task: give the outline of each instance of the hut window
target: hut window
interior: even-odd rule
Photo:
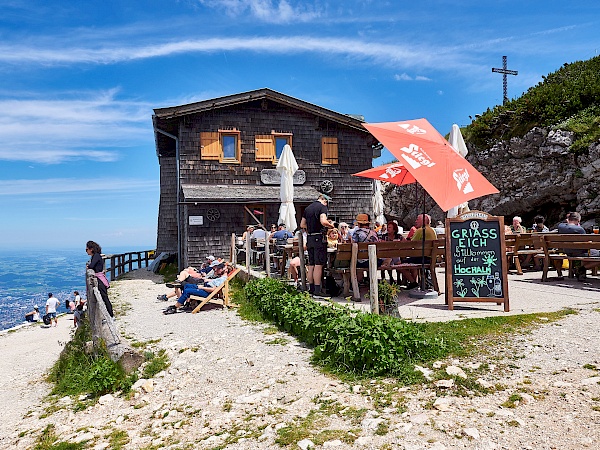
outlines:
[[[338,165],[338,141],[337,137],[327,137],[323,136],[321,140],[322,148],[322,165]]]
[[[217,132],[200,132],[201,159],[206,160],[217,160],[223,163],[241,163],[240,138],[240,132],[234,129],[232,130],[220,130]]]
[[[285,145],[292,145],[292,133],[281,133],[273,131],[270,135],[255,135],[255,161],[269,161],[276,164],[282,152]]]

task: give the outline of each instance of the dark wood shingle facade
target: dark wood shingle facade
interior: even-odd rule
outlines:
[[[379,156],[373,147],[377,142],[356,118],[331,111],[268,89],[253,91],[176,107],[155,109],[153,118],[157,151],[160,167],[160,198],[158,224],[157,250],[180,253],[180,266],[199,264],[207,254],[228,258],[231,232],[241,234],[247,225],[256,223],[248,211],[253,212],[266,226],[277,221],[280,203],[276,167],[277,157],[285,143],[290,144],[300,169],[294,179],[295,189],[294,201],[299,224],[302,210],[323,191],[331,196],[330,215],[336,219],[350,221],[360,212],[371,213],[372,181],[350,175],[371,167],[373,157]]]

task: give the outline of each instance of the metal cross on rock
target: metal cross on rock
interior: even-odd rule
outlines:
[[[503,68],[492,68],[492,72],[499,73],[503,73],[503,106],[508,102],[507,91],[507,75],[518,75],[518,71],[512,70],[507,70],[507,55],[502,57],[503,64]]]

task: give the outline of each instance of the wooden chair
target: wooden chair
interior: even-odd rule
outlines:
[[[194,295],[190,296],[190,301],[198,301],[199,303],[192,311],[193,314],[197,313],[204,306],[208,303],[217,304],[230,308],[239,305],[231,304],[229,300],[229,281],[233,279],[242,269],[238,268],[231,272],[228,276],[224,283],[212,291],[206,298]]]

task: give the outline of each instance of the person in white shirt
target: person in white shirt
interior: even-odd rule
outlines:
[[[25,320],[28,322],[36,322],[40,321],[40,316],[39,309],[37,305],[35,305],[33,311],[28,312],[25,316]]]
[[[50,317],[51,321],[55,321],[53,326],[57,327],[57,314],[56,316],[58,306],[60,305],[60,301],[55,297],[54,297],[52,293],[48,293],[48,298],[46,302],[46,314]]]

